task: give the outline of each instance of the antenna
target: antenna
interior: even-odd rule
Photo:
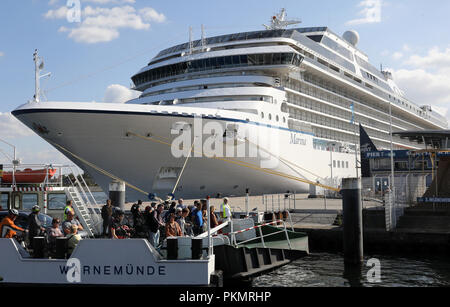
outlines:
[[[276,15],[272,17],[271,22],[270,20],[271,24],[269,26],[264,24],[263,25],[266,29],[267,30],[280,30],[285,29],[290,25],[300,24],[302,21],[298,19],[290,20],[286,20],[287,15],[286,13],[286,9],[282,8],[279,14]]]
[[[41,89],[40,88],[40,79],[44,77],[48,77],[52,74],[50,73],[45,74],[40,76],[40,72],[44,69],[44,60],[38,55],[38,51],[36,48],[35,51],[33,55],[33,59],[35,63],[35,90],[34,101],[36,102],[40,102]]]
[[[192,55],[193,53],[193,30],[191,25],[189,28],[189,54]]]
[[[201,35],[201,41],[202,51],[205,51],[206,50],[206,46],[207,42],[206,43],[205,29],[203,23],[201,26],[202,37]]]

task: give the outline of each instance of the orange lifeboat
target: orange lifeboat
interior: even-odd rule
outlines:
[[[57,170],[55,169],[41,169],[37,170],[27,169],[19,170],[15,171],[15,181],[19,184],[24,183],[22,184],[28,183],[26,184],[43,183],[47,176],[48,180],[49,179],[54,176]],[[12,184],[12,180],[13,174],[12,172],[3,172],[2,183]]]

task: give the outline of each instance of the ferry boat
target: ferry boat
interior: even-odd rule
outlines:
[[[208,195],[244,195],[247,188],[254,195],[287,191],[308,192],[311,185],[319,184],[338,189],[342,178],[358,176],[357,162],[360,158],[359,143],[359,124],[363,126],[378,149],[421,149],[423,145],[391,136],[393,131],[447,129],[447,120],[429,106],[421,106],[409,100],[395,83],[391,72],[379,70],[370,64],[368,56],[358,48],[359,34],[350,30],[341,37],[326,27],[287,28],[298,21],[286,21],[286,11],[282,10],[265,30],[230,34],[194,40],[162,50],[131,78],[134,84],[133,89],[142,93],[139,97],[122,104],[39,101],[40,59],[36,51],[36,93],[34,99],[14,110],[12,114],[88,173],[107,191],[111,178],[120,179],[146,192],[163,196],[173,192],[186,198],[196,198]],[[131,202],[142,197],[142,193],[127,188],[127,197]],[[245,154],[239,155],[239,145],[243,145]],[[173,152],[178,150],[184,153],[177,156]]]

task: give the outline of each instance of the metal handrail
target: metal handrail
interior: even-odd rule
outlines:
[[[260,233],[260,237],[257,237],[237,243],[235,239],[234,241],[234,245],[236,246],[244,244],[248,242],[250,242],[257,239],[261,239],[262,243],[265,249],[265,245],[264,238],[267,237],[272,236],[276,234],[282,233],[284,232],[286,236],[286,240],[288,241],[288,245],[291,250],[292,248],[287,230],[286,224],[285,222],[281,220],[277,220],[270,223],[265,224],[258,226]],[[283,230],[265,235],[262,235],[262,230],[260,229],[264,226],[275,223],[279,223],[280,221],[283,225],[284,230]],[[243,233],[254,229],[254,227],[250,228],[252,229],[247,229],[247,230],[230,233],[231,236],[235,238],[236,233]]]

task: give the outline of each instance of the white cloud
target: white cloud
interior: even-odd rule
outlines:
[[[440,71],[445,70],[450,70],[450,47],[446,48],[447,49],[441,51],[440,47],[432,47],[428,52],[427,56],[414,55],[410,56],[410,58],[404,63],[412,66],[425,69],[431,69]]]
[[[4,56],[4,53],[2,52],[0,52],[0,57]]]
[[[74,27],[61,26],[58,31],[68,33],[68,37],[77,42],[91,44],[96,43],[107,42],[116,39],[120,36],[119,29],[149,30],[152,23],[161,23],[166,20],[166,16],[150,7],[146,7],[138,11],[133,6],[125,5],[126,6],[104,7],[98,7],[86,6],[81,12],[81,21],[77,23],[68,23],[74,25]],[[49,11],[43,16],[48,19],[66,19],[70,9],[64,6],[57,9]],[[92,2],[100,4],[121,3],[134,3],[134,0],[89,0]]]
[[[399,86],[407,95],[410,99],[420,105],[431,105],[439,113],[445,116],[450,120],[450,114],[449,110],[450,102],[450,48],[446,48],[442,49],[437,47],[433,47],[424,55],[413,54],[406,58],[402,64],[403,68],[397,69],[394,73],[395,81]]]
[[[132,99],[138,98],[139,97],[141,93],[137,91],[132,90],[124,86],[118,84],[114,84],[107,87],[104,98],[104,102],[113,103],[124,103]]]
[[[70,31],[68,37],[73,39],[77,42],[90,44],[104,42],[108,42],[115,39],[119,37],[119,32],[115,29],[98,27],[94,26],[82,26],[84,27],[75,28],[70,30],[66,28],[64,31]]]
[[[144,8],[139,11],[142,16],[144,19],[145,20],[150,22],[155,21],[153,22],[161,23],[166,21],[166,16],[163,14],[162,13],[158,13],[157,11],[150,7],[145,7],[147,8]]]
[[[358,14],[363,17],[362,18],[351,20],[346,23],[346,25],[356,25],[372,23],[377,23],[381,22],[381,18],[382,4],[383,4],[382,0],[362,0],[358,5],[358,7],[362,7]]]
[[[44,16],[47,19],[62,19],[67,17],[68,7],[64,6],[54,10],[50,10],[45,13]]]
[[[12,139],[20,137],[24,137],[34,135],[34,132],[23,124],[18,120],[10,113],[0,113],[0,138],[5,139]]]

